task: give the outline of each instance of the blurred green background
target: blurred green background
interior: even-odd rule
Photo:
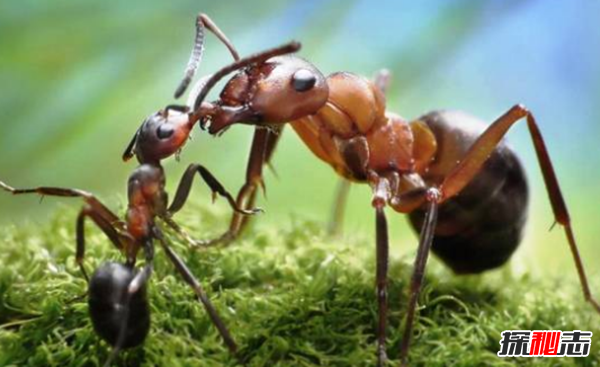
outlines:
[[[135,163],[122,163],[119,157],[137,127],[147,115],[169,103],[187,60],[193,40],[195,14],[206,11],[230,38],[243,55],[293,39],[303,42],[301,54],[327,74],[341,69],[369,76],[386,66],[394,73],[387,107],[410,119],[435,108],[463,109],[489,122],[517,102],[524,103],[536,114],[550,150],[572,214],[576,233],[591,278],[600,276],[600,227],[596,221],[600,213],[600,135],[598,102],[600,98],[600,1],[580,0],[566,2],[520,1],[323,1],[312,0],[244,2],[212,1],[158,1],[98,2],[21,0],[0,2],[0,112],[0,178],[17,187],[44,185],[75,187],[92,191],[116,210],[123,210],[126,180]],[[278,226],[296,216],[327,220],[336,180],[332,170],[312,156],[290,129],[283,138],[274,161],[278,178],[267,172],[268,201],[260,200],[267,213],[259,218],[258,225]],[[512,264],[516,270],[544,274],[561,269],[561,273],[575,278],[575,271],[561,229],[548,232],[553,220],[525,124],[521,124],[508,135],[526,165],[533,192],[528,233]],[[193,161],[205,164],[234,192],[242,184],[252,128],[239,125],[217,140],[198,130],[183,152],[181,162],[166,161],[171,193],[184,168]],[[4,225],[35,221],[40,222],[59,205],[76,206],[80,204],[47,197],[41,205],[38,198],[0,196],[0,223]],[[346,234],[373,234],[373,214],[369,204],[369,188],[353,186],[345,224]],[[390,213],[393,255],[414,251],[417,239],[399,214]],[[200,74],[207,73],[230,61],[230,55],[210,34]],[[193,194],[200,200],[208,200],[209,192],[198,184]]]

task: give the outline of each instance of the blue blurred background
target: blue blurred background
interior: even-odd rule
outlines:
[[[243,55],[293,39],[303,42],[302,55],[326,73],[343,70],[370,76],[380,68],[387,67],[394,73],[387,107],[410,119],[437,108],[463,109],[489,122],[519,101],[525,104],[536,114],[552,156],[573,217],[575,229],[591,277],[600,275],[600,227],[596,221],[600,213],[600,111],[596,108],[600,95],[600,2],[585,0],[563,1],[381,1],[322,1],[312,0],[244,2],[210,1],[155,1],[97,2],[20,0],[0,2],[0,112],[0,177],[15,186],[27,187],[41,184],[82,188],[96,193],[116,210],[124,205],[126,177],[136,164],[120,162],[120,154],[145,116],[169,103],[191,49],[195,15],[200,11],[208,13],[230,38]],[[336,181],[333,171],[312,156],[290,129],[284,136],[274,160],[279,179],[267,172],[268,201],[259,203],[268,210],[258,225],[282,225],[294,215],[326,221]],[[564,274],[575,274],[563,233],[558,229],[548,232],[553,220],[525,124],[520,124],[508,136],[527,167],[533,193],[528,234],[512,266],[536,272],[554,271],[564,266]],[[216,140],[198,130],[183,152],[181,163],[171,159],[166,165],[172,190],[188,162],[203,162],[234,192],[242,182],[252,129],[241,125]],[[79,206],[49,197],[39,206],[37,198],[0,196],[0,224],[41,221],[59,205]],[[353,186],[345,225],[347,235],[372,235],[373,215],[369,205],[369,188]],[[414,251],[416,240],[401,216],[390,212],[394,255]],[[201,74],[211,72],[231,59],[223,46],[209,35]],[[206,188],[193,191],[198,200],[209,200]]]

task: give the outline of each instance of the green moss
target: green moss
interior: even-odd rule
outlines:
[[[335,239],[324,236],[319,223],[291,219],[278,228],[254,228],[244,238],[228,248],[194,251],[187,248],[185,243],[174,241],[174,246],[208,290],[213,301],[241,347],[241,356],[251,366],[373,366],[375,361],[376,301],[374,295],[374,253],[371,239],[362,237]],[[591,357],[552,359],[533,358],[503,359],[496,357],[501,330],[509,329],[589,329],[600,336],[600,318],[582,299],[576,280],[555,278],[544,280],[512,276],[506,270],[479,277],[454,277],[435,261],[431,260],[411,351],[413,365],[442,366],[564,365],[595,366],[600,364],[600,343],[593,339]],[[96,337],[90,324],[84,295],[86,284],[74,263],[74,210],[59,211],[48,225],[38,228],[31,226],[4,229],[0,235],[0,366],[85,366],[102,365],[111,349]],[[163,253],[158,249],[155,272],[148,287],[153,319],[151,332],[143,346],[123,353],[118,358],[117,364],[131,366],[212,366],[235,365],[203,310],[187,287],[174,272]],[[404,258],[391,261],[388,353],[392,359],[397,359],[405,306],[407,280],[410,276],[411,259]],[[182,214],[180,222],[190,224],[189,231],[208,235],[223,227],[227,213],[195,208]],[[120,255],[99,232],[89,225],[86,264],[89,270],[110,259],[120,259]]]

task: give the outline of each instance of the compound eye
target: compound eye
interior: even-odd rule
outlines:
[[[294,73],[292,80],[293,88],[298,92],[304,92],[309,90],[315,85],[316,81],[316,76],[310,71],[306,69],[300,69]]]
[[[173,135],[175,131],[173,126],[171,124],[165,123],[159,126],[156,131],[157,136],[161,139],[165,139],[169,138]]]

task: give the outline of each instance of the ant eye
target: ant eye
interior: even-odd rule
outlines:
[[[314,74],[310,71],[305,69],[300,69],[294,73],[292,81],[294,89],[299,92],[303,92],[309,90],[314,86],[316,82],[316,78]]]
[[[156,132],[157,136],[161,139],[166,139],[172,136],[175,130],[171,124],[162,124],[157,128]]]

